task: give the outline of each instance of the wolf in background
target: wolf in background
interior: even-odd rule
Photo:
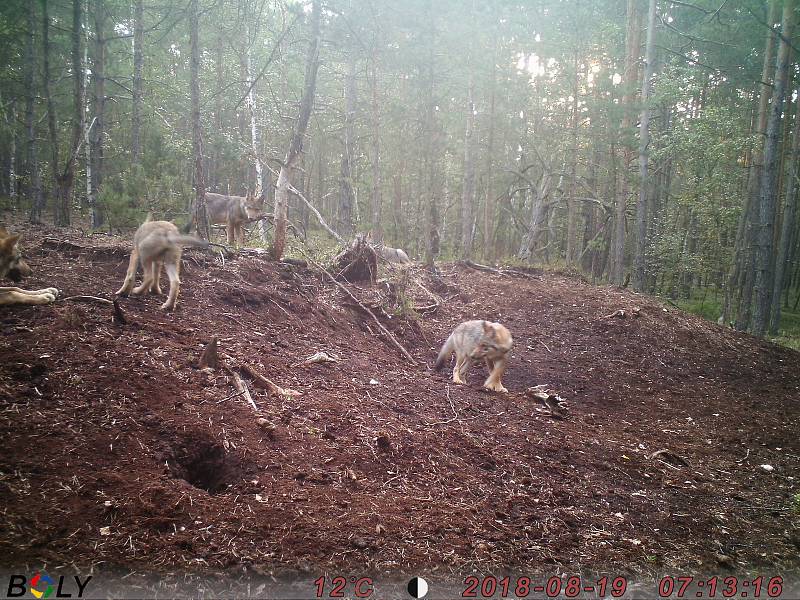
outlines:
[[[244,223],[252,219],[258,218],[264,215],[263,210],[265,199],[265,194],[257,197],[248,192],[245,197],[219,194],[207,192],[205,196],[208,219],[210,224],[226,224],[227,242],[231,245],[242,245],[244,241]]]
[[[0,227],[0,279],[8,278],[15,282],[19,281],[24,277],[30,275],[32,271],[22,257],[19,247],[20,234],[9,234],[4,228]],[[27,290],[16,287],[0,287],[0,305],[26,304],[31,305],[46,304],[54,302],[60,292],[57,288],[46,288],[38,290]]]
[[[484,359],[490,372],[483,386],[491,391],[504,392],[508,391],[502,384],[501,379],[507,367],[507,356],[513,346],[513,340],[507,328],[501,324],[482,320],[471,320],[459,324],[453,331],[444,344],[437,358],[435,365],[436,370],[441,369],[453,353],[457,355],[452,377],[454,383],[461,384],[465,382],[466,373],[474,362]]]
[[[166,310],[174,309],[178,296],[180,284],[179,272],[181,255],[184,246],[208,247],[209,243],[192,236],[181,235],[175,225],[166,221],[151,221],[147,220],[139,227],[134,236],[133,248],[124,282],[116,294],[126,296],[131,293],[137,295],[148,291],[161,295],[160,280],[161,268],[164,267],[170,282],[170,288],[168,298],[160,308]],[[133,288],[139,260],[144,271],[142,283],[137,287]]]
[[[402,264],[406,265],[413,263],[406,252],[400,248],[396,248],[385,246],[381,240],[381,236],[376,234],[373,229],[366,233],[366,240],[386,262],[394,264]]]

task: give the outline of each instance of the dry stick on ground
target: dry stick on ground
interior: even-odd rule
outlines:
[[[338,287],[343,291],[359,306],[367,313],[371,316],[379,328],[413,365],[418,363],[395,337],[395,336],[384,327],[377,318],[372,311],[365,306],[343,285],[338,281],[321,265],[306,255],[310,263],[319,269]]]
[[[127,324],[127,320],[118,303],[118,299],[109,300],[105,298],[87,295],[78,295],[64,298],[64,301],[68,300],[83,301],[97,302],[114,306],[113,307],[114,313],[112,319],[114,323],[122,325]]]
[[[524,272],[511,269],[505,269],[503,270],[476,263],[470,260],[463,260],[458,263],[476,270],[489,272],[503,276],[515,275],[520,277],[531,278],[530,274]]]
[[[246,373],[259,385],[273,394],[281,396],[299,396],[300,392],[287,388],[282,388],[267,378],[258,373],[249,365],[245,363],[241,363],[238,368]]]
[[[252,397],[248,389],[246,384],[236,372],[226,365],[222,367],[232,376],[233,380],[234,386],[242,395],[250,405],[257,413],[259,410]]]

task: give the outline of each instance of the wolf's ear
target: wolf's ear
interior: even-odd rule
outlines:
[[[494,328],[490,322],[484,320],[483,322],[482,320],[483,329],[484,333],[488,335],[494,335]]]

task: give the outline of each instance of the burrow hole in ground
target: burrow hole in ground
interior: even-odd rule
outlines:
[[[210,494],[217,494],[224,491],[230,486],[236,483],[241,479],[242,471],[239,459],[234,455],[225,451],[224,447],[220,444],[203,436],[192,436],[183,440],[179,446],[173,449],[173,455],[167,462],[173,477],[183,479],[193,486],[206,491]]]

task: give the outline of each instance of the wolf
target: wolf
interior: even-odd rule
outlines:
[[[16,283],[24,277],[30,275],[32,271],[22,257],[19,247],[20,234],[9,234],[4,228],[0,227],[0,280],[7,277]],[[0,305],[26,304],[31,305],[46,304],[54,302],[59,294],[59,289],[50,287],[37,290],[27,290],[16,287],[0,287]]]
[[[164,310],[173,310],[177,300],[180,284],[179,276],[181,255],[184,246],[208,247],[209,243],[192,236],[181,235],[175,225],[166,221],[151,221],[147,220],[139,227],[134,236],[133,247],[124,283],[115,294],[127,297],[130,293],[137,295],[147,291],[158,294],[162,293],[160,286],[161,269],[163,265],[170,282],[169,298],[159,307]],[[133,288],[139,260],[144,271],[142,283],[138,287]]]
[[[376,251],[383,259],[389,263],[400,264],[412,264],[411,260],[405,251],[399,248],[394,248],[386,246],[380,241],[380,237],[372,229],[366,233],[366,240]]]
[[[405,251],[399,248],[394,248],[380,245],[376,247],[383,259],[390,263],[399,264],[412,264],[411,260]]]
[[[248,192],[245,197],[225,195],[207,192],[205,196],[208,219],[211,224],[226,224],[228,245],[244,244],[244,223],[251,219],[255,219],[264,215],[263,210],[265,199],[264,193],[257,198]]]
[[[435,365],[437,371],[441,369],[455,351],[456,361],[452,377],[454,383],[463,384],[467,371],[474,362],[484,359],[490,372],[488,377],[483,386],[490,390],[504,393],[508,391],[502,384],[501,379],[507,367],[507,356],[511,349],[513,344],[512,336],[506,327],[499,323],[482,320],[471,320],[459,324],[447,339],[438,355]]]

